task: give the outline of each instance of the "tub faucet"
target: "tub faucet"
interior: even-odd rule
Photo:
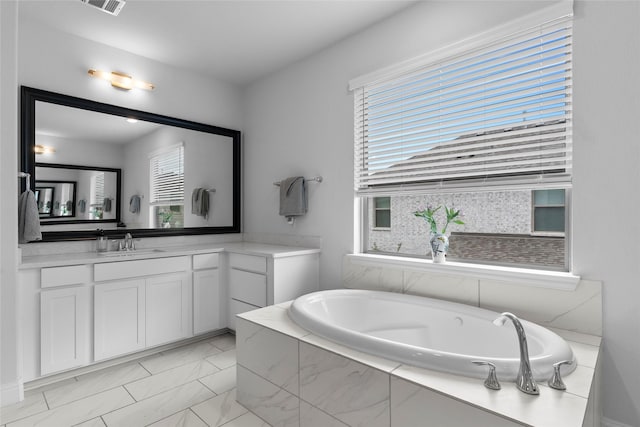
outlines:
[[[520,352],[520,365],[516,381],[516,385],[522,392],[533,395],[539,395],[539,389],[535,381],[531,370],[525,331],[521,323],[517,317],[511,313],[505,311],[501,316],[494,320],[493,323],[498,326],[503,326],[509,318],[513,322],[518,336]]]

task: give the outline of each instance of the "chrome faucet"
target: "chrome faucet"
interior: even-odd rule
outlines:
[[[126,233],[125,237],[124,238],[120,243],[120,245],[119,250],[130,251],[136,250],[135,249],[135,247],[132,236],[130,233]]]
[[[533,395],[539,395],[539,389],[535,381],[531,370],[525,331],[521,323],[517,317],[511,313],[505,311],[501,316],[495,319],[493,323],[498,326],[503,326],[509,318],[513,322],[518,336],[520,352],[520,365],[516,381],[516,385],[522,392]]]

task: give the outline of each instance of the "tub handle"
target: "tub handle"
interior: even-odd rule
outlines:
[[[562,391],[566,390],[566,386],[563,381],[561,377],[560,368],[563,365],[569,365],[573,364],[573,360],[564,360],[553,364],[554,371],[553,376],[549,379],[548,383],[549,387]]]
[[[489,365],[489,373],[487,378],[484,382],[485,387],[494,390],[500,390],[501,386],[497,379],[496,372],[496,368],[495,364],[491,363],[492,362],[477,360],[471,362],[480,366]]]

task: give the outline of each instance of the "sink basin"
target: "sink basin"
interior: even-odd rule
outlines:
[[[157,253],[162,253],[166,251],[162,249],[138,249],[140,250],[126,251],[122,251],[102,252],[98,252],[98,255],[102,257],[126,257],[130,256],[150,254]]]

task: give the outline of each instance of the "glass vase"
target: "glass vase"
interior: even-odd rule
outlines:
[[[446,260],[446,254],[448,250],[449,245],[449,241],[448,237],[444,234],[440,233],[432,233],[430,239],[430,243],[433,263],[444,263]]]

